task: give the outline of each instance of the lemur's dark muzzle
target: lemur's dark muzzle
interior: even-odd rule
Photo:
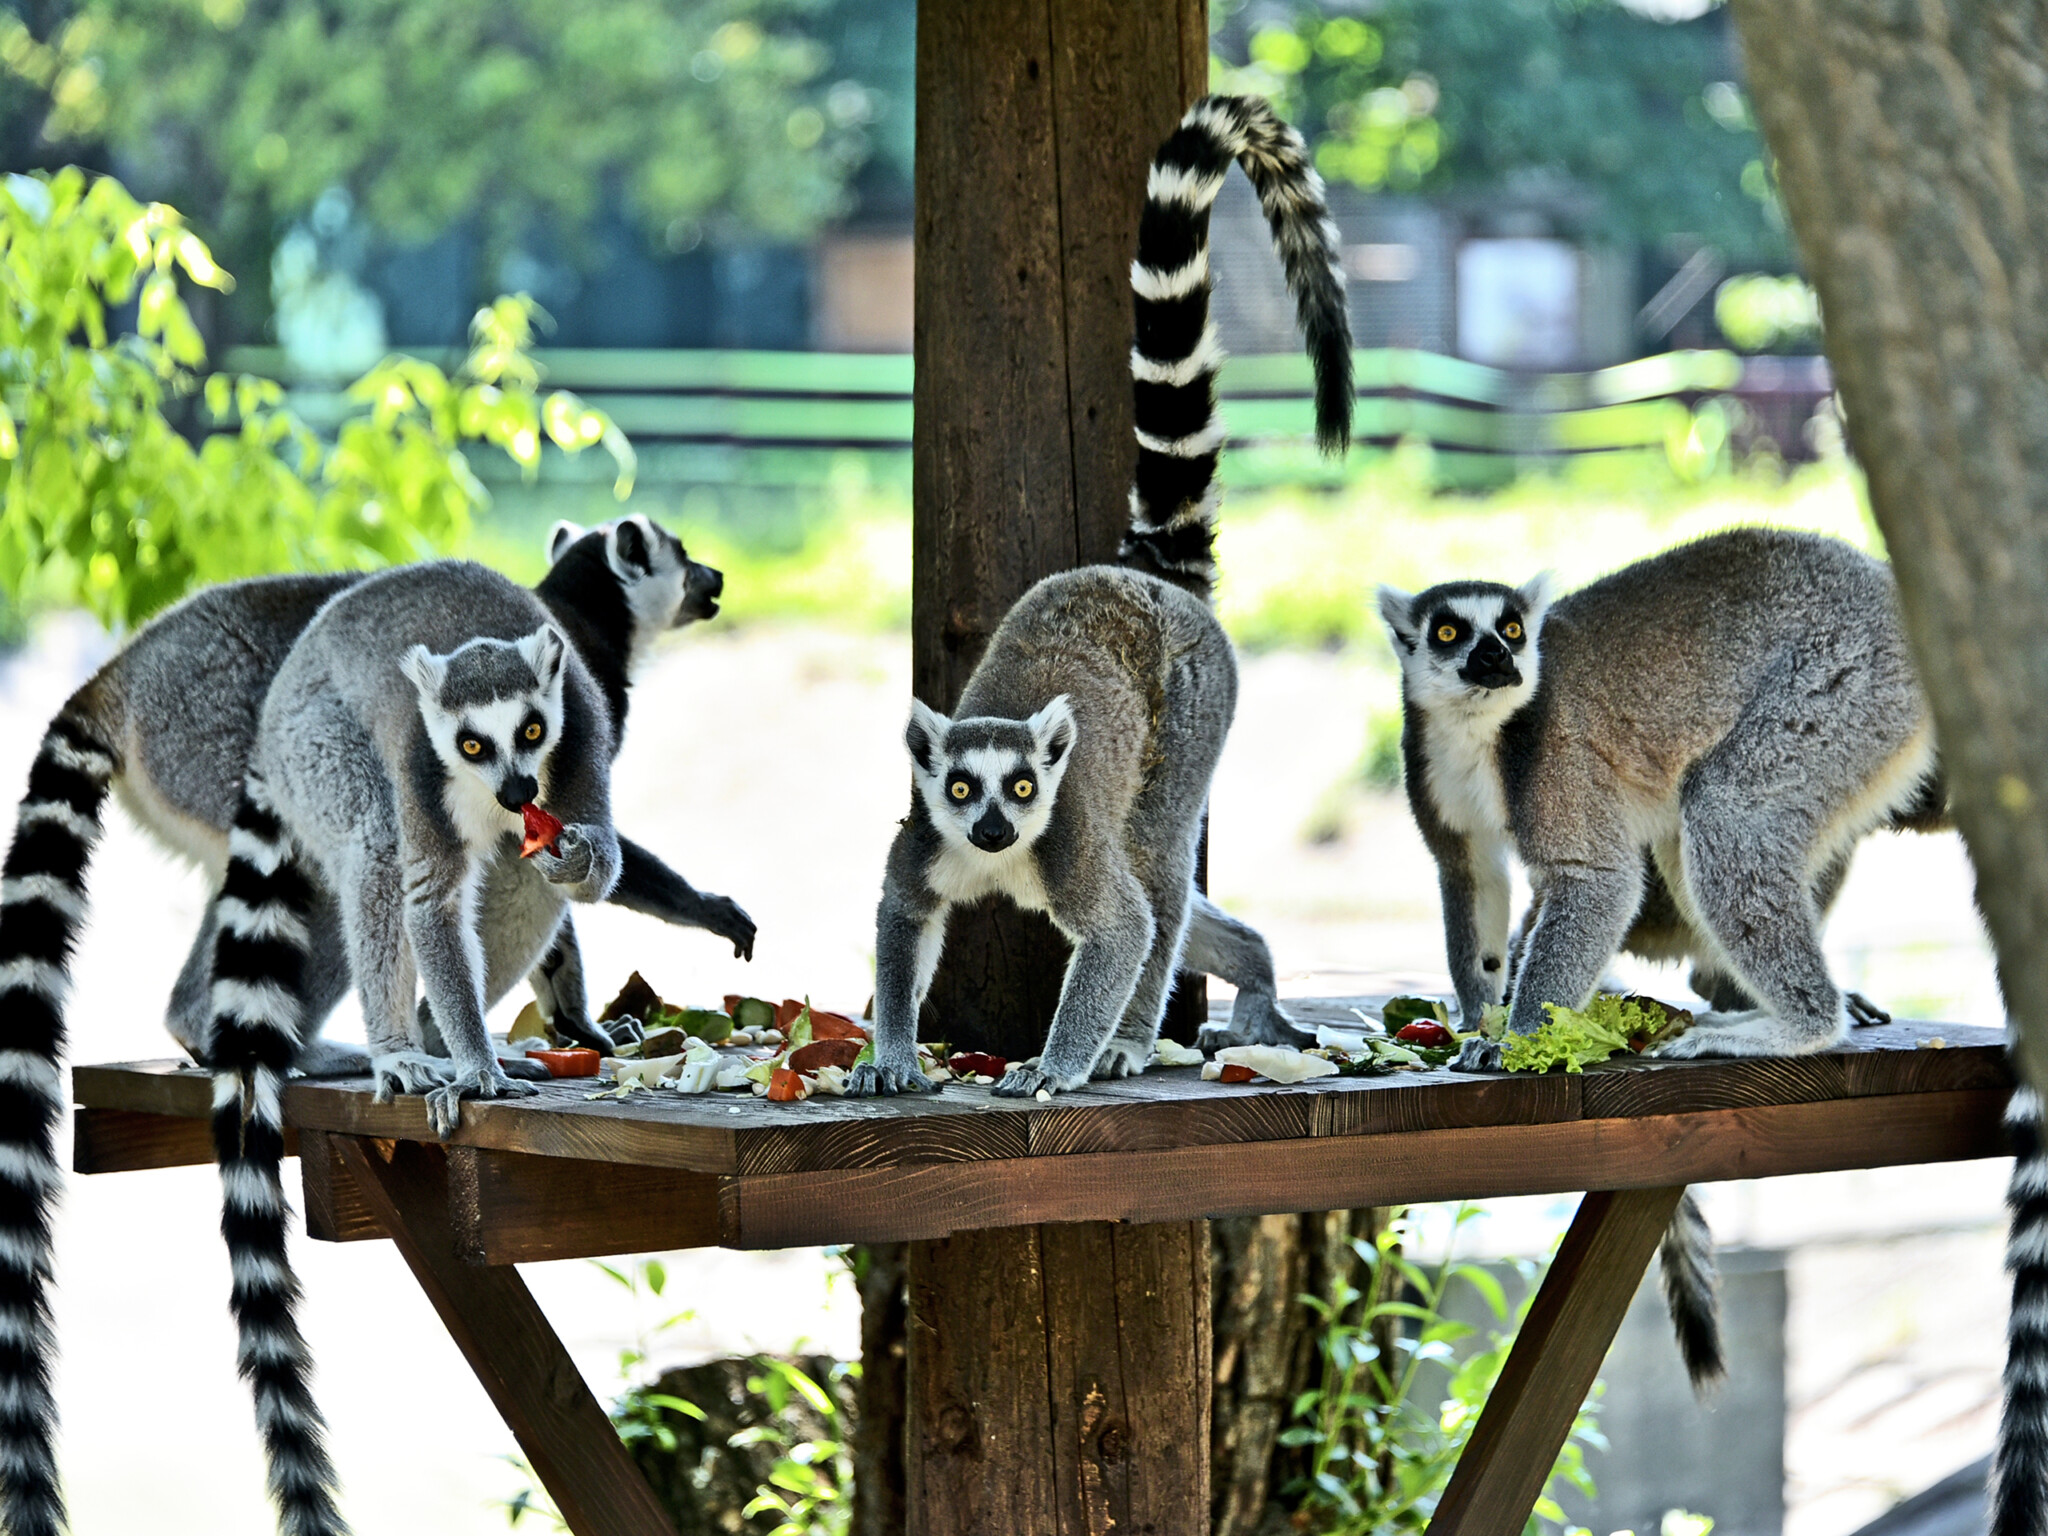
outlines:
[[[1521,679],[1511,654],[1505,645],[1492,635],[1484,635],[1473,647],[1459,673],[1461,679],[1470,684],[1488,689],[1494,689],[1516,685]]]
[[[522,774],[509,777],[501,783],[496,797],[500,805],[508,811],[517,812],[526,804],[536,800],[539,792],[537,780],[531,775]]]
[[[970,828],[970,839],[975,846],[985,851],[996,852],[1011,846],[1017,839],[1016,828],[992,806]]]
[[[685,599],[678,609],[677,624],[713,618],[719,611],[716,599],[723,593],[723,574],[718,569],[689,561],[685,587]]]

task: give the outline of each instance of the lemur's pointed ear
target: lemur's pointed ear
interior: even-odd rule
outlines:
[[[932,709],[921,700],[914,697],[905,736],[907,749],[920,770],[930,773],[933,769],[951,723],[948,717]]]
[[[1536,574],[1516,590],[1523,607],[1525,623],[1540,618],[1551,604],[1554,576],[1551,571],[1546,570]]]
[[[553,687],[561,674],[566,652],[566,641],[552,625],[543,624],[540,628],[518,642],[518,649],[530,665],[541,688],[545,690]]]
[[[400,670],[414,685],[422,699],[438,706],[442,686],[445,680],[449,659],[432,654],[425,645],[415,644],[400,659]]]
[[[1067,695],[1062,694],[1049,702],[1030,718],[1028,723],[1036,740],[1041,759],[1048,768],[1060,763],[1071,748],[1077,735],[1078,727]]]
[[[607,530],[607,558],[612,570],[623,580],[635,580],[652,574],[654,567],[652,527],[644,515],[636,514],[616,521]]]
[[[1411,653],[1415,650],[1418,632],[1412,617],[1415,596],[1389,585],[1380,585],[1377,595],[1380,614],[1392,637],[1403,649]]]
[[[562,520],[555,524],[549,535],[547,546],[547,554],[550,565],[559,561],[568,548],[583,536],[587,530],[572,521]]]

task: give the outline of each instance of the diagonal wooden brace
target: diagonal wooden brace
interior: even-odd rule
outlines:
[[[1684,1186],[1586,1194],[1524,1323],[1429,1527],[1431,1536],[1494,1536],[1522,1530],[1684,1190]]]
[[[397,1246],[575,1536],[675,1536],[674,1528],[554,1331],[514,1267],[470,1264],[457,1252],[450,1220],[444,1154],[439,1147],[335,1135],[331,1140],[366,1204]]]

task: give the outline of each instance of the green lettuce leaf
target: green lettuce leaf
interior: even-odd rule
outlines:
[[[1584,1012],[1546,1003],[1547,1020],[1532,1035],[1504,1037],[1503,1064],[1508,1070],[1542,1072],[1561,1065],[1568,1073],[1581,1073],[1586,1065],[1603,1061],[1623,1051],[1641,1048],[1668,1033],[1675,1014],[1653,1000],[1603,994],[1595,997]]]

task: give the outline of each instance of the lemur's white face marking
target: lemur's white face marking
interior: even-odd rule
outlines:
[[[1414,596],[1385,585],[1379,589],[1379,609],[1393,640],[1410,702],[1427,713],[1450,711],[1467,718],[1499,723],[1520,708],[1536,690],[1539,673],[1538,637],[1550,601],[1548,573],[1542,573],[1519,588],[1484,582],[1448,582]]]
[[[1045,830],[1076,737],[1077,725],[1066,695],[1058,696],[1026,720],[985,717],[952,721],[915,699],[906,737],[918,793],[935,827],[948,843],[993,855],[1029,848]]]
[[[601,560],[616,584],[633,624],[629,666],[636,669],[650,652],[653,643],[663,632],[717,616],[723,584],[722,572],[690,560],[684,546],[675,534],[637,513],[589,531],[567,521],[556,524],[549,537],[548,552],[551,565],[589,538],[591,558]]]
[[[540,797],[540,773],[562,729],[566,642],[552,626],[545,625],[519,641],[475,638],[444,657],[416,645],[401,659],[401,669],[415,687],[427,736],[445,771],[444,801],[465,841],[478,847],[521,825],[520,807]]]

